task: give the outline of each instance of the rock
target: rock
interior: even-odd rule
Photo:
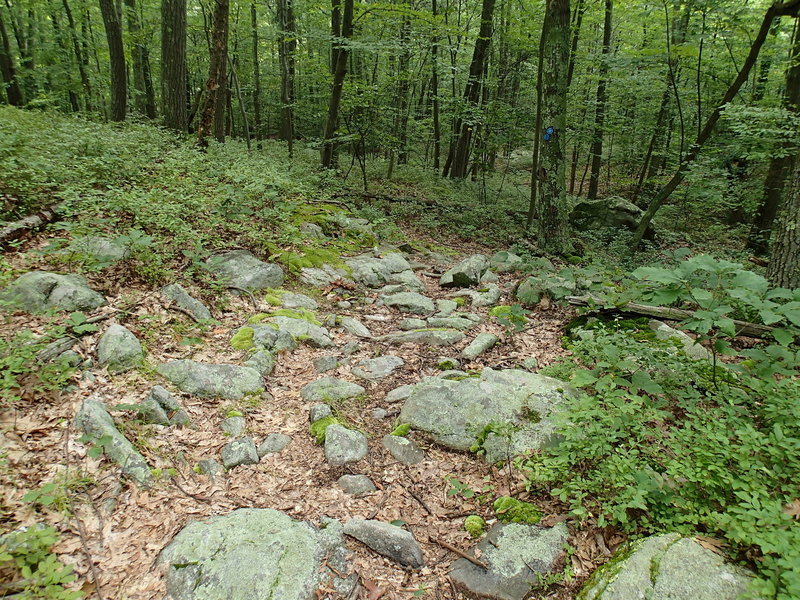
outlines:
[[[385,396],[384,401],[389,404],[401,402],[407,399],[410,395],[414,389],[414,385],[404,385],[399,387],[392,390]]]
[[[416,430],[426,432],[442,445],[461,451],[472,449],[484,452],[485,459],[492,463],[545,447],[555,440],[554,413],[562,408],[566,395],[576,393],[568,384],[555,379],[519,370],[493,370],[486,367],[479,377],[469,377],[456,381],[437,378],[426,378],[415,384],[400,413],[399,422],[409,424]],[[500,434],[486,427],[500,429]],[[510,437],[505,436],[504,428]]]
[[[372,338],[372,334],[366,326],[356,319],[351,317],[345,317],[337,320],[339,325],[349,333],[358,337],[365,338]]]
[[[321,373],[329,371],[336,369],[339,365],[339,361],[337,357],[333,356],[321,356],[313,359],[312,363],[316,372]]]
[[[144,355],[141,344],[134,334],[126,328],[117,324],[112,324],[98,340],[97,348],[98,366],[107,368],[110,373],[118,373],[133,369],[142,364]]]
[[[312,423],[330,416],[332,416],[332,410],[328,404],[321,403],[311,407],[309,414],[309,419],[311,423]]]
[[[257,464],[260,461],[254,441],[249,437],[244,437],[233,441],[225,445],[221,451],[221,455],[223,466],[228,470],[241,465]]]
[[[676,340],[682,347],[683,352],[690,358],[696,360],[707,360],[711,359],[711,354],[708,350],[698,343],[690,336],[684,332],[673,328],[660,321],[654,320],[650,320],[648,324],[650,328],[654,331],[656,338],[662,340]]]
[[[443,371],[450,370],[456,370],[460,368],[460,364],[458,360],[454,358],[446,357],[439,357],[436,364],[437,368]]]
[[[395,356],[388,355],[375,358],[361,360],[350,370],[354,375],[372,381],[382,379],[391,375],[394,370],[406,363],[402,358]]]
[[[467,287],[478,284],[481,278],[489,266],[489,261],[486,256],[479,254],[475,254],[465,259],[449,270],[444,273],[440,279],[440,287]]]
[[[166,426],[170,426],[170,419],[166,412],[156,400],[150,397],[148,397],[138,405],[138,416],[144,423],[161,425]]]
[[[468,360],[473,360],[490,349],[500,341],[499,337],[490,333],[479,333],[473,340],[461,353],[462,357]]]
[[[157,385],[152,388],[146,401],[152,401],[158,404],[166,413],[169,417],[169,425],[187,425],[191,422],[189,416],[183,408],[179,401],[167,390],[159,385]]]
[[[460,380],[470,376],[468,373],[462,370],[454,369],[448,369],[450,370],[445,370],[434,376],[442,379],[455,380]]]
[[[523,360],[521,366],[525,369],[530,371],[534,371],[538,369],[539,365],[538,360],[534,357],[528,357]]]
[[[464,340],[465,336],[462,332],[450,329],[423,329],[389,334],[376,338],[377,341],[384,342],[394,345],[398,345],[407,343],[420,344],[432,346],[448,346],[456,344]]]
[[[175,283],[164,286],[159,290],[162,297],[175,303],[175,305],[187,311],[196,321],[211,321],[213,318],[209,310],[203,303],[189,295],[187,291],[179,284]]]
[[[413,270],[408,270],[399,272],[392,275],[391,280],[397,282],[407,290],[422,292],[426,290],[425,286],[419,278],[414,274]]]
[[[692,538],[682,538],[679,534],[671,533],[647,538],[633,543],[620,558],[614,559],[596,571],[581,591],[580,598],[587,600],[627,600],[631,598],[646,598],[654,600],[735,600],[747,591],[752,578],[752,574],[734,565],[726,564],[721,556],[703,547]]]
[[[360,344],[355,341],[345,343],[340,349],[340,351],[344,356],[349,356],[359,351],[360,349]]]
[[[263,262],[246,250],[234,250],[210,257],[206,262],[208,270],[219,279],[222,284],[246,290],[252,292],[270,288],[277,288],[281,286],[284,280],[283,269],[277,265]]]
[[[144,458],[117,428],[104,403],[97,396],[91,396],[84,400],[75,418],[75,425],[95,440],[104,440],[103,448],[107,456],[121,467],[122,471],[140,484],[146,485],[150,483],[152,478],[149,466]]]
[[[515,291],[515,296],[518,301],[524,305],[531,307],[536,305],[540,302],[543,294],[555,300],[560,300],[577,292],[578,286],[574,281],[570,281],[556,275],[545,274],[547,275],[532,276],[528,277],[520,282]]]
[[[392,455],[398,462],[409,465],[416,464],[424,460],[424,452],[420,449],[410,440],[402,436],[390,435],[385,435],[382,440],[383,445]]]
[[[217,461],[213,459],[205,459],[198,462],[197,466],[197,470],[202,474],[207,475],[212,477],[221,473],[223,469],[222,465]]]
[[[551,528],[544,528],[532,525],[514,523],[505,525],[497,523],[477,546],[481,559],[489,568],[483,569],[463,558],[456,560],[450,568],[450,576],[457,587],[477,597],[501,600],[522,600],[534,589],[542,586],[541,576],[554,572],[557,563],[564,553],[563,547],[569,532],[563,523]],[[631,600],[640,597],[634,594],[626,598]]]
[[[498,275],[491,271],[486,271],[481,278],[480,282],[481,284],[492,283],[496,283],[500,281]]]
[[[344,533],[363,543],[374,551],[399,563],[414,568],[420,568],[424,566],[424,560],[421,549],[411,533],[399,527],[380,521],[357,519],[352,519],[344,525]]]
[[[433,316],[443,318],[450,317],[458,308],[458,303],[452,300],[444,299],[437,299],[436,301],[437,313]]]
[[[454,297],[461,297],[465,296],[470,298],[472,307],[482,307],[491,306],[498,303],[502,295],[502,290],[495,283],[489,283],[477,291],[473,290],[462,290],[450,295]]]
[[[258,457],[261,458],[267,454],[274,453],[278,453],[285,449],[292,441],[292,437],[279,433],[272,433],[267,436],[258,447],[257,450]]]
[[[276,361],[272,353],[262,349],[254,351],[243,364],[243,366],[256,370],[262,377],[271,374],[276,365]]]
[[[380,298],[386,306],[397,308],[401,312],[424,315],[433,313],[435,310],[435,305],[431,299],[416,292],[402,292],[394,294],[381,296]]]
[[[239,438],[244,432],[246,424],[246,419],[242,416],[232,416],[222,420],[221,427],[222,431],[229,436],[235,438]]]
[[[352,277],[358,282],[373,288],[379,287],[387,283],[406,283],[411,282],[411,286],[424,287],[412,272],[411,267],[402,254],[393,252],[385,255],[381,258],[368,255],[363,255],[347,259],[345,262],[352,272]]]
[[[324,446],[326,459],[329,464],[336,467],[351,463],[357,462],[365,457],[368,452],[367,438],[361,432],[350,430],[338,424],[331,424],[325,431],[325,439]]]
[[[0,293],[0,302],[9,303],[12,307],[31,312],[43,312],[50,309],[69,311],[90,311],[106,303],[104,297],[87,286],[85,278],[79,275],[65,275],[48,272],[32,271],[22,275]]]
[[[58,355],[58,360],[70,367],[77,368],[83,362],[83,358],[76,352],[72,350],[68,350]]]
[[[340,597],[349,596],[328,564],[341,573],[349,570],[346,551],[342,543],[342,526],[334,521],[329,521],[324,529],[318,529],[304,522],[294,521],[284,513],[271,509],[242,508],[228,514],[192,522],[179,532],[159,556],[158,563],[166,572],[166,589],[169,600],[312,600],[321,585],[341,590]]]
[[[378,420],[383,420],[388,416],[388,412],[385,409],[378,407],[372,409],[372,415],[373,419]]]
[[[314,239],[325,239],[326,237],[323,229],[318,225],[314,223],[309,222],[305,222],[299,226],[299,230],[307,237]]]
[[[578,229],[584,231],[591,231],[601,227],[621,228],[636,231],[643,212],[636,205],[620,197],[614,196],[608,198],[591,201],[583,201],[576,204],[570,214],[570,222]],[[648,239],[653,239],[654,231],[651,225],[644,235]]]
[[[296,309],[301,308],[312,311],[316,311],[319,307],[318,303],[312,298],[304,294],[285,291],[281,291],[280,297],[281,307],[289,309]]]
[[[337,484],[342,488],[345,493],[354,496],[359,496],[371,493],[377,490],[372,482],[366,475],[344,475],[337,480]]]
[[[314,287],[324,287],[328,286],[334,282],[340,280],[345,282],[354,283],[347,277],[347,273],[344,270],[336,268],[330,265],[326,264],[319,268],[306,267],[302,269],[299,275],[299,280],[306,285]]]
[[[162,364],[156,369],[160,374],[177,386],[180,390],[189,394],[201,397],[237,400],[248,394],[260,393],[264,391],[262,378],[258,371],[252,368],[228,364],[213,364],[201,363],[189,360],[177,360]]]
[[[269,322],[273,323],[278,326],[278,336],[282,332],[289,333],[296,341],[303,341],[316,348],[324,348],[332,346],[333,342],[327,329],[303,319],[294,318],[285,316],[277,316],[269,319]]]
[[[300,395],[302,399],[308,402],[316,402],[333,403],[359,396],[365,393],[365,389],[361,386],[341,379],[329,377],[321,378],[302,387],[300,391]]]
[[[499,273],[504,273],[514,271],[521,269],[524,263],[523,259],[517,255],[507,251],[497,251],[489,260],[489,266]]]
[[[474,321],[460,316],[453,316],[444,318],[432,317],[427,320],[427,326],[430,328],[449,328],[464,331],[471,329],[477,325]]]
[[[401,320],[398,324],[399,329],[406,331],[412,330],[423,329],[427,328],[427,321],[422,319],[414,318],[406,318]]]
[[[65,254],[76,253],[89,257],[94,262],[103,265],[108,265],[130,257],[130,249],[126,244],[119,240],[101,236],[82,236],[74,239],[64,251]]]

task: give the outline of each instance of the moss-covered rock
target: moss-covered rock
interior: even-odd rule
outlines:
[[[540,510],[532,504],[518,500],[509,496],[503,496],[496,499],[493,504],[493,507],[498,519],[502,522],[507,523],[514,523],[537,524],[542,519],[542,514]]]

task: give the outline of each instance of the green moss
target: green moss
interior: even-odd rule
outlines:
[[[462,307],[466,305],[467,301],[467,298],[463,296],[458,296],[451,299],[457,304],[458,307]]]
[[[501,318],[510,318],[512,311],[512,307],[507,305],[498,305],[490,308],[488,312],[490,316]]]
[[[268,289],[264,297],[264,301],[272,306],[282,306],[282,297],[285,292],[284,290],[276,289]]]
[[[318,320],[313,312],[307,309],[301,308],[295,309],[279,309],[272,312],[270,316],[273,317],[278,316],[282,316],[306,321],[317,326],[322,326],[322,323]]]
[[[279,262],[284,264],[290,271],[295,273],[299,272],[304,268],[319,267],[326,264],[342,268],[344,264],[342,260],[340,251],[333,249],[317,247],[306,248],[303,253],[287,251],[278,253],[276,258]]]
[[[394,429],[390,434],[394,436],[404,437],[410,432],[411,428],[411,424],[401,424]]]
[[[236,417],[244,417],[244,413],[241,411],[237,409],[231,409],[226,412],[225,415],[227,418]]]
[[[469,515],[464,522],[464,528],[470,536],[474,539],[482,536],[485,531],[486,523],[483,518],[478,515]]]
[[[247,324],[259,324],[267,319],[272,315],[265,313],[259,313],[252,316],[248,319]]]
[[[250,327],[242,327],[237,332],[230,340],[230,345],[234,348],[240,350],[248,350],[254,348],[254,329]]]
[[[536,524],[542,519],[542,512],[532,504],[518,500],[509,496],[503,496],[496,499],[493,504],[494,509],[498,519],[504,523],[515,523]]]
[[[325,435],[326,429],[331,425],[342,423],[334,416],[327,416],[312,423],[309,430],[311,435],[317,444],[323,444],[325,440]]]

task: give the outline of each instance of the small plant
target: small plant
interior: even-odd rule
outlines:
[[[411,430],[411,424],[400,424],[392,431],[390,435],[403,437],[407,435]]]
[[[524,329],[528,321],[527,316],[531,313],[518,304],[512,305],[502,305],[496,306],[490,309],[489,314],[497,319],[498,322],[509,330],[513,330],[518,332]]]
[[[468,515],[464,522],[464,530],[474,539],[481,537],[485,533],[486,523],[484,519],[478,515]]]
[[[540,510],[532,504],[518,500],[509,496],[503,496],[496,499],[492,505],[499,520],[504,523],[517,523],[536,524],[542,519],[542,514]]]

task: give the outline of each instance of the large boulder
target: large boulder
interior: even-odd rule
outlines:
[[[433,300],[416,292],[401,292],[382,296],[380,298],[386,306],[393,307],[402,312],[414,314],[425,315],[435,312],[436,308]]]
[[[161,553],[158,562],[166,571],[167,598],[173,600],[311,600],[318,597],[316,592],[321,587],[332,587],[345,598],[352,589],[356,581],[339,579],[337,573],[348,572],[348,557],[343,545],[341,524],[329,520],[324,528],[318,529],[305,522],[295,521],[285,514],[273,509],[242,508],[225,515],[212,517],[204,521],[194,521],[181,530]]]
[[[442,445],[458,450],[473,450],[481,452],[489,462],[504,460],[544,447],[554,441],[556,428],[553,418],[564,402],[566,395],[574,393],[568,384],[556,379],[519,370],[494,370],[487,368],[477,377],[469,377],[459,380],[452,380],[430,377],[415,384],[401,411],[399,422],[411,424],[412,428],[429,434]]]
[[[351,270],[353,279],[370,287],[376,288],[388,283],[404,284],[410,289],[424,290],[424,286],[414,274],[410,265],[400,253],[391,252],[380,257],[369,255],[362,255],[347,259],[346,264]]]
[[[72,274],[66,275],[40,271],[32,271],[22,275],[0,293],[0,303],[7,303],[16,308],[23,309],[30,312],[43,312],[50,309],[73,311],[89,311],[104,305],[106,301],[102,295],[88,287],[84,277]]]
[[[134,334],[126,328],[118,324],[112,324],[98,340],[97,348],[98,366],[107,368],[109,372],[114,373],[122,372],[136,368],[143,362],[144,354],[141,344]]]
[[[479,254],[475,254],[465,259],[444,273],[440,279],[440,286],[445,287],[467,287],[478,284],[489,267],[489,260],[486,256]]]
[[[158,372],[184,392],[201,397],[237,400],[248,394],[261,393],[264,389],[262,376],[256,369],[228,364],[215,364],[201,363],[189,360],[176,360],[162,364],[157,368]]]
[[[570,214],[570,221],[575,228],[586,231],[603,227],[620,228],[636,231],[643,212],[636,205],[620,197],[614,196],[604,199],[582,201],[575,205]],[[649,239],[655,235],[651,225],[646,232],[645,237]]]
[[[634,543],[594,573],[579,594],[580,600],[628,600],[634,598],[647,598],[651,600],[735,600],[746,592],[753,574],[727,562],[721,556],[705,548],[691,538],[684,538],[676,533],[649,537]]]
[[[219,279],[222,284],[252,292],[269,288],[276,288],[281,286],[284,280],[283,270],[280,266],[264,262],[260,260],[247,250],[234,250],[210,257],[206,263],[208,270]]]

